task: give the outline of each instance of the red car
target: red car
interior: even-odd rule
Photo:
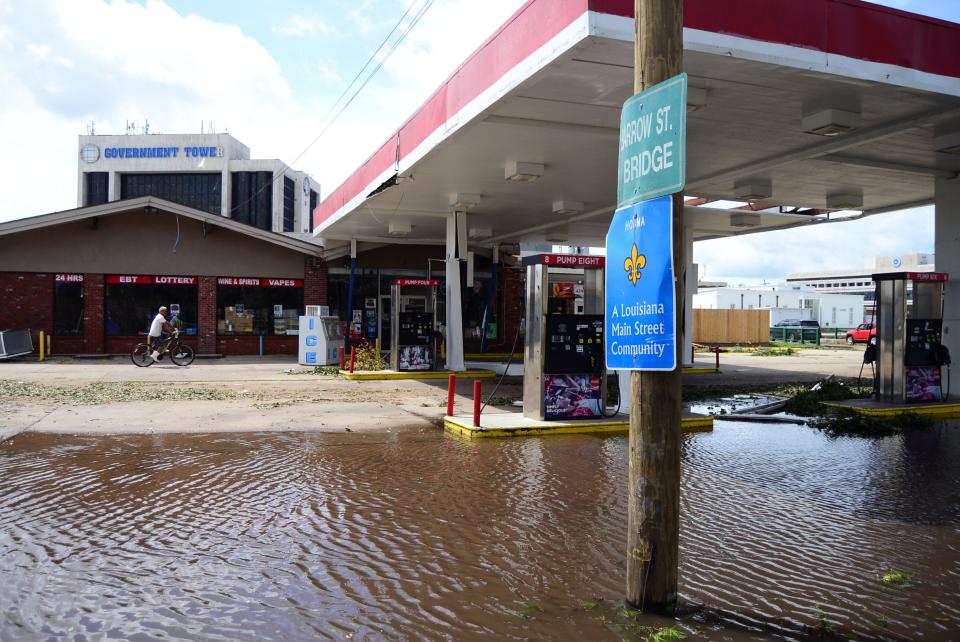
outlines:
[[[846,334],[846,342],[851,345],[858,342],[866,343],[877,336],[877,330],[874,323],[870,322],[871,323],[863,323],[859,325],[854,329],[848,330]]]

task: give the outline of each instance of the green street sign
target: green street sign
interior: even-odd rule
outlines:
[[[629,98],[623,105],[621,116],[618,173],[618,208],[681,191],[685,185],[687,73],[682,73]]]

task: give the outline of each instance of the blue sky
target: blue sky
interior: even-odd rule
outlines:
[[[20,179],[0,181],[0,221],[72,207],[76,204],[76,138],[94,120],[98,133],[122,133],[125,120],[150,121],[152,131],[175,133],[199,131],[201,121],[213,121],[250,146],[253,157],[293,161],[321,128],[321,118],[413,0],[274,0],[267,2],[203,0],[0,0],[0,130],[7,154],[0,156],[0,173]],[[331,130],[294,167],[311,172],[329,192],[396,128],[462,60],[522,4],[524,0],[435,0],[423,19]],[[932,213],[927,209],[814,229],[697,243],[694,254],[711,275],[744,282],[781,277],[786,271],[857,265],[873,254],[933,251]],[[960,0],[884,0],[881,4],[960,22]],[[849,238],[871,238],[863,251],[850,252]]]

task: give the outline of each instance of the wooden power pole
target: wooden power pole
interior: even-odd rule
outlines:
[[[670,372],[632,371],[629,443],[628,536],[626,603],[637,608],[671,614],[677,603],[679,519],[682,342],[680,338],[684,315],[683,193],[673,195],[673,259],[677,318],[676,369]],[[635,60],[634,89],[636,94],[682,72],[682,29],[683,23],[682,0],[635,0]]]

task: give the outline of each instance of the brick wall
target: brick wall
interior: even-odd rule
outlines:
[[[217,352],[224,355],[259,355],[259,336],[249,336],[217,335]],[[287,336],[263,336],[264,355],[273,355],[282,354],[286,355],[297,354],[298,350],[298,336],[287,335]]]
[[[89,354],[104,353],[104,274],[86,273],[84,277],[84,333],[81,352]]]
[[[34,347],[38,347],[39,333],[42,330],[48,334],[53,330],[53,273],[34,273],[0,272],[0,330],[19,329],[29,328],[33,337]]]
[[[328,305],[327,295],[328,277],[327,265],[323,260],[314,257],[304,256],[304,305]]]
[[[198,280],[198,353],[203,354],[212,354],[217,352],[217,292],[216,277],[208,276],[201,276]]]

